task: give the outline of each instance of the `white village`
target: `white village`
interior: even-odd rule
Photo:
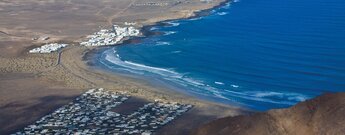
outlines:
[[[159,100],[146,104],[134,112],[128,115],[121,114],[111,111],[131,97],[125,93],[111,92],[100,88],[98,89],[90,89],[72,102],[43,117],[39,120],[13,135],[24,135],[47,134],[55,135],[78,134],[135,134],[150,135],[160,128],[178,117],[192,108],[192,105],[188,105],[176,103],[163,102]],[[140,31],[129,25],[134,25],[134,22],[124,24],[129,27],[121,27],[115,24],[110,30],[104,29],[91,35],[87,36],[87,41],[81,42],[80,46],[102,46],[118,44],[126,38],[140,35]],[[29,53],[50,53],[58,51],[68,46],[68,44],[58,43],[49,43],[37,48],[30,50]]]
[[[102,29],[98,32],[93,33],[95,34],[89,35],[86,37],[88,41],[81,42],[80,45],[83,46],[99,46],[114,45],[118,44],[125,39],[131,37],[139,36],[140,35],[140,31],[132,26],[129,25],[134,25],[137,23],[133,22],[125,22],[126,26],[122,27],[115,25],[112,26],[112,29]],[[50,53],[58,51],[63,48],[68,46],[68,44],[60,43],[49,43],[40,47],[29,50],[29,53]]]
[[[30,53],[51,53],[68,46],[68,44],[67,44],[51,43],[50,44],[46,44],[40,47],[36,48],[33,49],[28,52]]]
[[[117,25],[113,25],[113,27],[111,30],[103,29],[91,35],[87,36],[88,40],[84,42],[80,43],[80,45],[87,46],[97,46],[114,45],[120,43],[122,40],[128,37],[138,36],[140,35],[140,31],[131,26],[127,27],[121,27]],[[125,23],[128,24],[132,24],[130,23]]]
[[[181,104],[177,103],[172,103],[157,101],[150,103],[148,103],[143,106],[130,115],[122,115],[111,110],[124,102],[131,97],[124,93],[112,92],[100,88],[98,89],[91,89],[75,99],[76,100],[56,110],[52,113],[45,116],[33,124],[26,127],[22,130],[12,135],[22,135],[49,134],[54,135],[87,134],[128,134],[136,134],[149,135],[154,133],[158,129],[175,119],[183,113],[192,108],[192,105]]]

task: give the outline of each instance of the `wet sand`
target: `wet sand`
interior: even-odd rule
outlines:
[[[195,0],[187,1],[182,1],[187,3],[168,6],[169,7],[139,7],[134,5],[139,1],[124,1],[111,2],[106,0],[96,1],[74,2],[69,0],[53,3],[47,2],[39,3],[48,11],[41,16],[39,5],[34,5],[40,2],[35,0],[30,0],[24,3],[13,1],[9,2],[0,1],[0,19],[5,21],[0,24],[0,62],[0,117],[5,119],[0,119],[0,134],[7,134],[22,128],[26,125],[31,123],[55,109],[71,101],[83,92],[91,88],[104,88],[114,91],[125,91],[137,100],[123,104],[133,107],[125,108],[127,107],[118,108],[121,112],[126,113],[138,107],[138,105],[158,99],[175,102],[185,103],[194,105],[194,108],[176,120],[159,130],[156,134],[189,134],[191,130],[205,123],[218,118],[237,115],[243,113],[243,109],[236,107],[209,102],[185,95],[175,91],[160,87],[154,86],[145,81],[132,78],[115,75],[103,70],[94,67],[87,61],[87,57],[92,56],[94,48],[80,47],[77,43],[87,35],[99,30],[102,27],[109,27],[109,23],[119,24],[128,21],[135,21],[138,23],[136,27],[140,28],[143,26],[152,25],[159,21],[183,18],[187,18],[195,15],[193,12],[211,8],[218,5],[224,1],[218,0],[211,3],[204,3]],[[28,49],[46,42],[53,42],[56,41],[70,42],[71,46],[62,50],[60,62],[58,63],[58,53],[46,54],[27,54]],[[34,40],[30,39],[39,35],[49,35],[51,37],[48,41]],[[52,14],[58,18],[50,18],[46,21],[42,17],[51,15]],[[35,24],[25,23],[36,19],[43,20]],[[11,10],[5,8],[12,6],[17,7]],[[118,8],[109,8],[116,4]],[[67,10],[59,11],[62,7]],[[73,19],[77,16],[84,18]],[[32,8],[26,8],[29,4]],[[135,11],[141,11],[140,15]],[[68,17],[64,15],[71,13]],[[161,1],[154,0],[156,3]],[[121,12],[115,14],[112,12]],[[55,11],[59,13],[51,13]],[[10,17],[14,15],[18,17]]]

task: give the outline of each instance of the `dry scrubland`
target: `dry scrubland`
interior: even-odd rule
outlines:
[[[122,24],[125,22],[138,22],[137,27],[149,24],[152,24],[158,21],[188,17],[192,15],[194,11],[197,11],[210,8],[219,4],[223,0],[215,0],[211,3],[207,3],[196,0],[113,0],[48,0],[44,1],[40,0],[0,0],[0,47],[1,51],[0,56],[4,57],[9,56],[18,56],[23,52],[25,48],[35,44],[46,42],[41,40],[33,41],[30,39],[38,37],[49,36],[50,38],[48,42],[63,40],[74,41],[78,41],[88,34],[98,31],[102,27],[109,27],[113,24]],[[149,5],[153,3],[162,4],[164,5]]]
[[[195,11],[211,8],[220,4],[223,0],[215,0],[209,3],[202,2],[198,0],[181,0],[179,1],[169,0],[69,0],[0,0],[0,117],[5,119],[0,119],[0,134],[7,134],[17,130],[34,121],[64,104],[68,103],[81,93],[90,88],[101,87],[115,91],[125,91],[133,96],[146,100],[141,102],[151,101],[157,98],[196,105],[192,110],[188,112],[179,119],[164,127],[157,132],[160,134],[186,134],[201,124],[217,118],[242,113],[239,109],[198,100],[194,98],[161,88],[154,87],[147,83],[129,78],[115,76],[86,65],[83,56],[93,48],[79,47],[78,42],[84,40],[85,36],[104,28],[108,28],[113,24],[123,25],[124,22],[137,22],[135,27],[140,28],[145,25],[153,24],[158,21],[189,17],[193,15]],[[70,46],[62,50],[61,55],[60,63],[58,63],[59,53],[43,54],[27,54],[28,50],[46,43],[51,43],[53,42],[60,42],[72,44]],[[49,40],[40,40],[44,37],[49,37]]]

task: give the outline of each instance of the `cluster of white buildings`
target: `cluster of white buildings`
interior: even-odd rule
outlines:
[[[202,2],[210,3],[214,1],[212,0],[199,0]]]
[[[67,44],[51,43],[50,44],[46,44],[40,47],[32,49],[33,50],[29,50],[29,53],[49,53],[54,52],[58,50],[67,46],[69,45]]]
[[[33,124],[14,134],[20,135],[27,134],[66,134],[151,134],[164,125],[173,120],[178,116],[187,111],[193,106],[175,103],[168,103],[160,102],[148,103],[130,115],[123,115],[112,111],[115,107],[121,104],[129,98],[127,94],[110,92],[101,88],[99,89],[92,89],[83,94],[74,101],[58,109],[54,112],[45,116]]]
[[[131,26],[138,24],[135,22],[124,22],[124,25],[128,25],[126,26],[133,25]]]
[[[118,43],[122,41],[124,38],[129,37],[138,36],[140,35],[140,31],[131,26],[129,27],[121,27],[115,24],[111,30],[103,29],[91,35],[87,36],[88,40],[84,42],[79,43],[84,46],[98,46],[113,45]]]
[[[105,29],[101,29],[100,31],[88,36],[87,37],[87,41],[81,42],[80,45],[87,46],[97,46],[114,45],[119,43],[124,39],[130,37],[138,36],[140,35],[140,31],[132,26],[129,25],[134,25],[137,23],[133,22],[125,22],[126,27],[121,27],[117,25],[113,25],[112,29],[109,30]],[[29,50],[29,53],[51,53],[56,51],[67,46],[68,46],[68,44],[50,43],[44,45],[40,47]],[[49,37],[45,37],[44,39],[49,39]]]
[[[138,3],[134,5],[137,6],[167,6],[170,4],[168,3],[157,3],[153,2],[149,2],[147,3]]]
[[[157,102],[153,102],[155,103],[149,103],[145,105],[133,113],[124,117],[122,117],[119,124],[115,126],[115,133],[128,134],[150,134],[155,132],[156,130],[165,125],[171,121],[175,119],[183,113],[187,111],[192,107],[191,105],[187,105],[175,103]]]

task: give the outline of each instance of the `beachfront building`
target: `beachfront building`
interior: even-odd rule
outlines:
[[[67,44],[51,43],[50,44],[46,44],[40,47],[29,50],[29,53],[51,53],[59,50],[60,49],[68,46],[68,44]]]
[[[112,111],[117,106],[126,101],[126,100],[131,97],[123,93],[119,93],[107,91],[101,88],[102,89],[91,89],[75,99],[76,100],[58,109],[52,113],[45,116],[33,124],[26,127],[21,132],[13,133],[18,135],[25,134],[149,134],[153,133],[158,129],[175,119],[183,113],[189,110],[193,106],[183,104],[163,102],[159,101],[146,104],[131,114],[127,115],[122,115]]]
[[[121,27],[117,25],[113,25],[112,29],[109,30],[105,29],[100,30],[100,31],[88,36],[87,37],[88,40],[84,42],[81,42],[80,45],[87,46],[97,46],[114,45],[119,43],[124,39],[129,37],[138,36],[139,36],[140,32],[140,31],[131,26],[129,27]]]

